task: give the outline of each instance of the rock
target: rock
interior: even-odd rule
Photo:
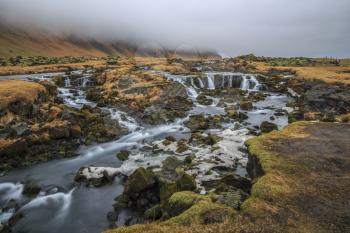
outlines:
[[[261,123],[260,128],[261,132],[264,133],[268,133],[274,130],[278,130],[278,126],[276,124],[269,122],[265,121]]]
[[[228,174],[222,178],[220,182],[227,185],[240,189],[247,193],[251,193],[250,192],[252,185],[250,180],[246,178],[239,176],[235,174]]]
[[[115,176],[119,173],[119,169],[118,168],[98,167],[91,166],[89,167],[83,167],[78,170],[75,176],[74,180],[78,182],[85,182],[90,185],[97,187],[99,187],[107,183],[109,183],[113,181]]]
[[[0,139],[0,157],[1,155],[10,156],[15,156],[13,155],[19,156],[24,154],[27,150],[27,142],[24,140],[20,139],[16,140],[17,139],[12,140],[8,139],[6,140]]]
[[[304,120],[309,121],[316,121],[321,119],[322,115],[322,113],[316,112],[306,112],[308,113],[304,113]]]
[[[239,112],[238,117],[239,121],[241,122],[248,119],[249,118],[245,113],[241,112]]]
[[[191,131],[195,132],[201,130],[205,130],[209,128],[209,124],[204,115],[205,114],[202,114],[198,115],[194,115],[190,116],[190,117],[189,121],[185,123],[186,126],[191,129]]]
[[[196,194],[189,192],[183,192],[179,193],[176,193],[172,196],[163,211],[170,216],[175,216],[163,223],[166,224],[173,224],[187,226],[191,225],[194,221],[199,224],[206,224],[219,223],[224,221],[228,219],[232,219],[235,215],[235,211],[231,208],[221,204],[213,203],[209,197]]]
[[[119,160],[124,161],[125,161],[129,158],[130,154],[130,152],[126,150],[121,150],[123,151],[118,152],[116,156]]]
[[[171,142],[175,142],[176,140],[176,138],[172,136],[167,136],[165,139]]]
[[[209,105],[213,104],[213,100],[208,98],[204,95],[202,95],[202,94],[197,97],[197,102],[202,105]]]
[[[74,124],[76,125],[72,125],[70,128],[70,132],[71,136],[75,138],[79,138],[81,135],[82,134],[80,125],[78,124]]]
[[[206,200],[211,201],[209,200],[211,199],[206,196],[201,195],[191,192],[186,191],[182,192],[177,192],[172,195],[166,202],[163,206],[163,212],[169,217],[173,217],[178,215],[182,213],[191,207],[198,202],[202,200]]]
[[[62,124],[59,123],[49,128],[49,134],[52,139],[58,139],[69,138],[70,134],[70,130],[68,126],[66,124],[62,123]]]
[[[34,196],[40,193],[41,189],[41,188],[37,183],[31,182],[27,184],[26,183],[23,190],[23,194],[29,196]]]
[[[122,194],[118,196],[113,200],[115,201],[113,205],[114,209],[117,211],[124,208],[127,208],[129,205],[128,201],[125,195]]]
[[[190,175],[186,173],[185,173],[178,179],[177,179],[175,183],[176,183],[177,189],[179,191],[192,191],[196,189],[196,183],[194,178]]]
[[[332,112],[327,112],[326,115],[325,113],[321,119],[322,122],[335,122],[335,114]]]
[[[182,153],[183,153],[189,150],[189,147],[187,145],[186,140],[181,140],[177,142],[177,147],[176,152],[181,154]]]
[[[158,204],[154,206],[145,211],[144,216],[145,219],[152,220],[154,221],[160,219],[162,217],[162,213],[161,206]]]
[[[163,179],[160,179],[159,182],[159,194],[160,202],[163,203],[168,200],[169,197],[176,192],[177,192],[177,187],[175,183],[171,181]]]
[[[253,105],[252,102],[248,101],[244,101],[240,103],[240,109],[246,111],[251,111],[253,109]]]
[[[107,213],[107,220],[111,222],[116,222],[118,219],[118,215],[115,211],[111,211]]]
[[[133,197],[137,198],[139,195],[139,193],[148,189],[155,185],[156,181],[153,173],[147,170],[142,167],[141,167],[134,171],[134,173],[129,176],[127,181],[124,187],[124,194],[128,196],[129,197]]]
[[[192,156],[186,156],[184,160],[184,163],[188,165],[192,164],[193,159]]]

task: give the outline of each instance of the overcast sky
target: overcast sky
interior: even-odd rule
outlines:
[[[59,32],[72,33],[108,40],[132,40],[144,43],[160,44],[167,47],[178,48],[207,48],[214,49],[226,55],[235,55],[251,53],[268,56],[323,56],[350,57],[350,0],[0,0],[0,15],[7,23],[38,27],[55,33]]]

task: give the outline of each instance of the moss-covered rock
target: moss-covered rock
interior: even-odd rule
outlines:
[[[131,197],[137,197],[139,193],[155,185],[155,178],[153,173],[147,170],[142,167],[141,167],[134,171],[135,172],[129,176],[126,183],[125,182],[124,190],[124,194]]]
[[[209,128],[209,124],[204,115],[205,114],[199,114],[201,115],[196,115],[190,116],[190,118],[188,122],[186,122],[186,126],[191,129],[191,131],[195,132],[196,131],[201,130],[205,130]]]
[[[192,191],[196,189],[196,183],[194,177],[186,173],[184,173],[176,180],[175,184],[176,183],[177,190],[186,191]]]
[[[186,192],[177,192],[172,195],[166,203],[164,203],[163,208],[164,215],[168,216],[169,218],[172,217],[176,216],[182,213],[191,207],[198,202],[202,200],[205,200],[210,201],[210,198],[206,196],[197,194],[192,192],[184,191]]]
[[[242,101],[240,104],[240,109],[245,111],[249,111],[253,109],[253,105],[252,102],[248,101]]]
[[[278,130],[278,126],[276,124],[266,121],[265,121],[261,123],[260,128],[261,132],[264,133],[268,133],[274,130]]]
[[[119,160],[124,161],[128,159],[130,155],[130,152],[126,150],[121,150],[123,151],[118,152],[116,156]]]
[[[235,211],[231,208],[221,204],[214,203],[210,201],[206,200],[201,200],[191,206],[186,210],[180,214],[164,222],[164,224],[169,225],[179,225],[188,226],[194,224],[206,224],[221,223],[228,219],[232,219],[236,215]],[[183,207],[188,206],[193,199],[190,198],[184,202],[180,202],[183,204]]]
[[[162,217],[162,213],[161,206],[158,204],[146,210],[144,214],[144,218],[149,220],[153,220],[154,221],[160,219]]]

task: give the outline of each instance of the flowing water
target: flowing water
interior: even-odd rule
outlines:
[[[56,232],[96,233],[108,228],[107,213],[112,210],[113,199],[123,192],[121,178],[117,177],[113,183],[99,188],[93,188],[79,185],[74,182],[75,173],[80,167],[89,165],[118,168],[121,173],[129,176],[138,166],[161,166],[161,163],[170,153],[161,153],[155,156],[144,151],[144,147],[151,146],[170,135],[180,138],[189,138],[190,131],[183,125],[189,116],[166,125],[146,126],[140,124],[130,116],[114,108],[103,108],[102,110],[109,112],[112,118],[118,120],[120,125],[129,129],[129,133],[118,140],[106,143],[80,147],[78,156],[74,158],[55,160],[28,168],[13,171],[0,178],[0,207],[5,208],[0,211],[0,223],[6,223],[15,213],[23,213],[23,218],[13,227],[13,232],[33,232],[37,233]],[[209,148],[191,148],[197,159],[202,160],[209,159],[210,156],[221,156],[224,166],[233,166],[238,159],[237,172],[242,175],[246,175],[245,168],[247,156],[241,149],[245,140],[251,137],[247,128],[258,125],[265,120],[271,121],[270,118],[275,112],[284,108],[289,99],[285,95],[270,94],[265,100],[255,103],[253,111],[248,112],[249,119],[242,125],[234,122],[228,123],[221,129],[211,129],[210,132],[217,134],[223,138],[219,143],[220,149],[214,152]],[[216,89],[221,82],[221,87],[234,87],[239,82],[238,88],[251,91],[259,91],[260,85],[253,75],[246,75],[234,73],[206,73],[206,81],[199,78],[163,74],[170,80],[180,83],[186,87],[189,97],[194,101],[194,107],[188,115],[203,113],[208,115],[225,114],[224,108],[218,105],[219,99],[214,97],[212,106],[204,106],[197,103],[196,98],[203,89]],[[64,103],[71,107],[80,108],[85,104],[95,107],[96,104],[86,100],[84,90],[91,81],[88,73],[84,73],[82,78],[74,81],[66,77],[64,88],[59,88],[59,96],[64,97]],[[204,181],[216,178],[218,174],[213,164],[203,162],[188,172],[197,174],[197,181],[199,185]],[[43,188],[38,197],[28,197],[22,194],[23,186],[25,182],[34,182],[40,184]],[[5,76],[6,79],[47,79],[58,74],[40,74],[38,75]],[[123,149],[133,150],[132,156],[125,162],[118,161],[115,154]],[[286,116],[276,116],[273,121],[282,129],[288,122]],[[135,214],[124,211],[119,217],[118,223],[122,223],[129,214]],[[208,170],[213,170],[212,174],[206,176]],[[163,151],[171,150],[170,146]]]

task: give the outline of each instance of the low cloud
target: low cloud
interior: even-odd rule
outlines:
[[[0,16],[3,22],[11,26],[20,26],[29,29],[38,29],[48,31],[52,33],[62,33],[94,38],[102,40],[126,40],[142,44],[152,43],[171,48],[182,48],[213,49],[230,56],[251,53],[268,56],[321,56],[350,57],[350,27],[349,0],[338,0],[334,1],[322,0],[216,0],[108,0],[0,0]]]

